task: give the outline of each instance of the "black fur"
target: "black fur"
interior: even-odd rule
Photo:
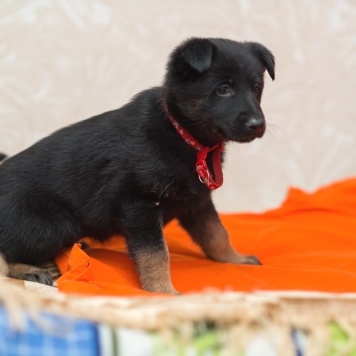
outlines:
[[[265,68],[274,79],[274,58],[266,48],[256,43],[243,43],[222,39],[199,39],[193,38],[184,42],[173,51],[170,57],[163,86],[143,91],[122,108],[99,115],[60,130],[20,153],[4,161],[0,167],[0,250],[9,262],[36,263],[53,258],[65,247],[73,244],[84,236],[91,236],[103,242],[114,234],[123,234],[133,258],[137,250],[154,251],[163,249],[162,225],[176,217],[189,232],[197,230],[203,215],[216,216],[216,212],[211,200],[211,191],[200,182],[195,171],[196,152],[185,143],[170,123],[164,109],[165,99],[169,112],[203,145],[212,145],[222,141],[248,142],[263,135],[266,126],[260,104],[263,85],[263,75]]]

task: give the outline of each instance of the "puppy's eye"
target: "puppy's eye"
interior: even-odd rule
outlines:
[[[229,85],[223,85],[221,86],[216,89],[216,93],[220,96],[231,96],[231,89]]]
[[[260,85],[256,84],[253,87],[254,93],[257,97],[261,96],[262,91],[262,87]]]

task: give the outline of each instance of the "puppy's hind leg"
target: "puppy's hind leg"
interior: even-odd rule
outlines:
[[[20,201],[22,204],[22,209],[13,209],[12,214],[12,220],[18,222],[17,224],[5,224],[1,226],[0,243],[0,250],[3,254],[5,259],[9,265],[9,271],[8,275],[13,278],[37,282],[48,285],[53,285],[52,273],[46,268],[41,268],[43,263],[54,259],[65,246],[70,246],[81,237],[80,227],[71,214],[59,203],[48,198],[47,200],[28,194],[26,200]]]
[[[8,267],[8,277],[24,280],[41,283],[46,285],[53,286],[53,281],[52,276],[50,271],[34,266],[26,264],[16,263],[10,263]]]

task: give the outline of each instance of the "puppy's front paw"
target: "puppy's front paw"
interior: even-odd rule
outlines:
[[[245,258],[243,262],[242,263],[242,264],[255,265],[262,265],[258,258],[255,256],[245,256]]]

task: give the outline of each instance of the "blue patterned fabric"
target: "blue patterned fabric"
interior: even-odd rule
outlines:
[[[58,316],[42,313],[35,321],[25,312],[23,313],[24,321],[24,326],[23,330],[16,330],[11,327],[9,316],[3,306],[0,306],[0,356],[7,356],[95,356],[99,355],[99,344],[98,331],[95,324],[87,321]]]

